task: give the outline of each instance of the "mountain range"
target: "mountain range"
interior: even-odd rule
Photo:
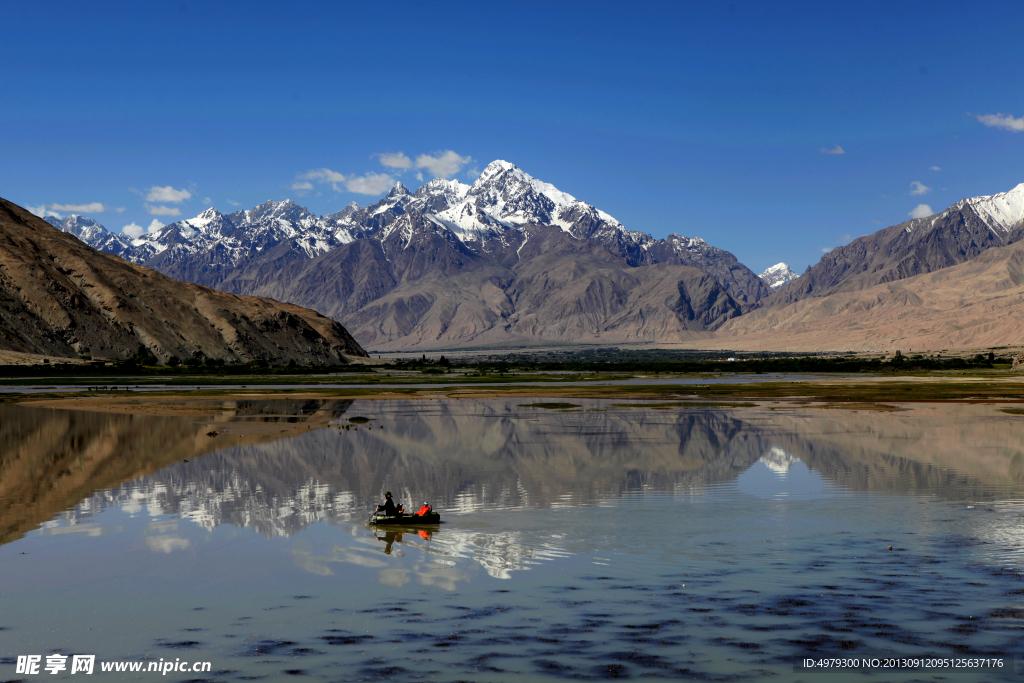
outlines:
[[[94,250],[72,235],[58,230],[21,207],[0,199],[0,349],[60,357],[94,356],[98,358],[122,358],[135,356],[141,348],[165,362],[171,358],[217,358],[232,362],[264,360],[277,365],[291,361],[306,365],[348,363],[350,358],[367,355],[340,324],[311,310],[262,298],[230,294],[194,284],[176,281],[154,270]]]
[[[378,350],[516,345],[557,342],[680,342],[701,337],[771,294],[767,285],[731,254],[698,238],[675,235],[656,240],[644,233],[628,230],[612,216],[523,172],[511,163],[496,160],[470,185],[455,180],[433,179],[413,193],[399,182],[381,201],[363,208],[353,203],[336,213],[318,217],[291,201],[271,202],[227,215],[211,209],[137,238],[113,233],[78,215],[50,222],[95,247],[179,279],[234,293],[265,296],[310,307],[343,323],[362,345]]]
[[[436,178],[412,192],[400,183],[378,202],[362,208],[354,203],[333,214],[318,217],[290,200],[268,203],[226,215],[212,209],[134,239],[79,216],[47,220],[91,245],[179,279],[239,294],[266,296],[314,309],[342,323],[362,345],[378,351],[519,346],[568,343],[601,344],[642,343],[714,348],[724,339],[733,348],[824,350],[835,346],[885,349],[905,338],[954,345],[976,339],[999,345],[1019,343],[1014,328],[996,325],[983,334],[926,334],[958,323],[938,303],[914,312],[920,326],[912,337],[868,328],[848,318],[840,335],[838,318],[796,344],[796,329],[807,330],[808,310],[819,320],[857,310],[919,304],[897,282],[966,264],[992,248],[1005,248],[1024,237],[1024,184],[999,194],[964,199],[937,214],[892,226],[834,249],[799,277],[783,262],[757,276],[730,253],[698,238],[672,234],[662,240],[627,228],[609,214],[525,173],[509,162],[495,161],[471,184]],[[983,297],[988,315],[998,315],[1007,301],[991,299],[984,288],[963,295]]]

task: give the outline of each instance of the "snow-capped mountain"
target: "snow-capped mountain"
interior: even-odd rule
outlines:
[[[951,211],[961,210],[968,205],[986,224],[990,229],[1007,234],[1024,223],[1024,182],[1008,191],[990,196],[976,197],[962,200],[945,211],[942,216],[946,215]]]
[[[513,312],[529,316],[521,300],[527,294],[514,272],[529,272],[530,285],[551,288],[530,269],[542,260],[548,270],[567,262],[594,274],[593,277],[611,278],[611,270],[662,266],[662,270],[594,285],[602,302],[566,306],[582,317],[578,326],[588,331],[542,332],[535,322],[523,323],[526,337],[600,334],[599,327],[610,324],[628,339],[631,324],[651,325],[656,316],[626,295],[651,277],[661,281],[667,267],[689,266],[712,276],[706,283],[689,270],[679,276],[691,284],[692,292],[681,286],[660,296],[687,300],[666,324],[677,332],[704,329],[738,313],[771,291],[731,254],[698,238],[673,235],[662,241],[626,228],[608,213],[536,179],[507,161],[491,162],[471,185],[456,180],[434,179],[412,192],[399,181],[381,200],[364,208],[353,203],[336,213],[318,217],[290,200],[270,201],[246,211],[223,214],[212,208],[134,239],[110,233],[100,226],[80,230],[83,241],[176,278],[241,294],[257,294],[309,305],[342,321],[363,309],[362,323],[352,320],[345,325],[368,325],[392,344],[435,314],[438,318],[419,336],[447,336],[451,343],[508,325]],[[480,288],[471,307],[466,301],[441,304],[442,292],[466,291],[466,285],[442,284],[437,279],[473,275],[475,287]],[[387,295],[416,281],[421,291],[394,310]],[[464,329],[452,330],[449,313],[476,310]],[[612,322],[610,316],[624,307],[639,306],[634,322]],[[374,316],[397,316],[392,330]],[[569,280],[582,283],[582,271]],[[703,301],[690,300],[699,291]]]
[[[799,277],[787,264],[783,262],[770,267],[760,274],[759,276],[771,290],[776,290]]]
[[[156,252],[148,253],[135,247],[133,239],[129,235],[121,233],[112,233],[96,221],[77,214],[72,214],[62,219],[50,216],[43,219],[63,231],[74,235],[83,242],[100,251],[111,253],[126,259],[141,263],[151,256]]]
[[[858,291],[881,283],[892,282],[966,262],[990,248],[1008,245],[1024,238],[1024,182],[1006,192],[964,199],[934,215],[913,219],[854,240],[846,245],[832,249],[795,281],[782,287],[762,304],[767,305],[784,304],[805,298],[826,296],[841,291]]]

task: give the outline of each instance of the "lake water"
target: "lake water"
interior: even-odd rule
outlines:
[[[891,413],[765,402],[756,408],[644,408],[641,401],[575,400],[561,408],[550,399],[492,400],[347,401],[339,400],[219,402],[226,412],[214,420],[49,410],[0,405],[0,680],[77,679],[80,674],[16,674],[19,655],[94,654],[100,680],[147,680],[158,674],[100,673],[101,661],[211,662],[210,673],[168,673],[163,680],[278,680],[292,675],[321,680],[485,681],[642,679],[693,680],[1019,680],[1024,666],[1024,419],[989,404],[915,404]],[[804,658],[895,655],[935,658],[1008,657],[1002,669],[832,672],[794,670]],[[410,509],[428,499],[443,517],[438,527],[398,532],[368,527],[365,518],[387,488]],[[282,424],[292,432],[270,436],[260,430]]]

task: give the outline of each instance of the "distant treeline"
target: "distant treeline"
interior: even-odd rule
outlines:
[[[636,353],[617,355],[609,353],[597,354],[585,353],[540,359],[523,354],[502,359],[484,359],[465,362],[450,361],[443,356],[436,360],[424,358],[396,362],[394,367],[429,371],[433,368],[472,368],[484,374],[504,374],[514,372],[615,372],[642,373],[700,373],[719,372],[744,373],[841,373],[981,369],[1012,363],[1011,357],[997,358],[993,352],[967,357],[951,357],[917,355],[908,357],[898,351],[891,359],[844,356],[802,356],[794,354],[770,357],[735,357],[724,361],[722,354],[701,353],[682,358],[656,354],[645,357]]]

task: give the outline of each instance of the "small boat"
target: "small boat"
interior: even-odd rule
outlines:
[[[432,511],[422,515],[416,514],[386,515],[381,512],[375,512],[368,518],[368,524],[377,525],[413,526],[430,525],[436,525],[440,523],[440,514]]]

